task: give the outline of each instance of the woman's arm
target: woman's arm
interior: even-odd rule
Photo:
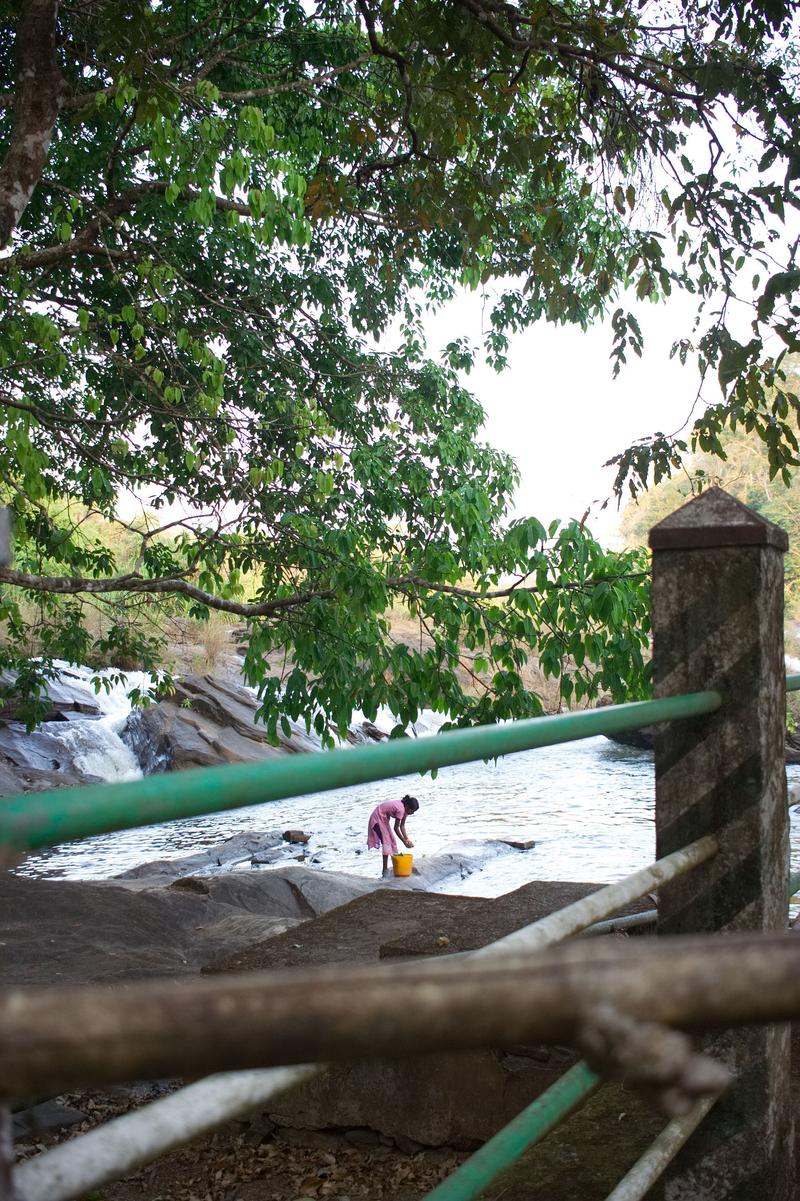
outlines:
[[[395,819],[395,832],[400,838],[407,848],[411,849],[414,845],[407,836],[405,829],[405,816],[401,819]]]

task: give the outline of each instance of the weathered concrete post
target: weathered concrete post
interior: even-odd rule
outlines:
[[[713,487],[650,530],[653,559],[653,601],[654,694],[659,697],[714,688],[723,696],[723,708],[713,716],[668,724],[656,740],[656,823],[659,858],[707,833],[716,836],[721,850],[715,860],[666,887],[659,898],[659,934],[744,930],[785,931],[788,911],[788,813],[784,763],[785,701],[783,642],[783,555],[789,545],[786,533],[719,489]],[[709,1048],[735,1071],[735,1084],[712,1110],[672,1166],[666,1180],[666,1201],[789,1201],[792,1187],[792,1122],[789,1091],[790,1045],[787,1025],[728,1031],[709,1040]]]

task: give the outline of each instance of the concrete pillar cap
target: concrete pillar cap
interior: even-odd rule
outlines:
[[[719,487],[713,487],[703,492],[653,527],[649,534],[649,545],[653,550],[708,548],[726,546],[771,546],[783,552],[788,551],[788,535],[781,527],[767,520]]]

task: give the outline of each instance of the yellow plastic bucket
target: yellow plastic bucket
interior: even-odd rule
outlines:
[[[395,877],[409,877],[412,873],[413,855],[406,853],[392,854],[393,869]]]

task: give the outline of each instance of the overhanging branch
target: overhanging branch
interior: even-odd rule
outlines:
[[[334,600],[342,594],[334,588],[303,591],[261,602],[236,601],[221,597],[198,587],[182,577],[147,578],[135,573],[106,579],[62,576],[58,577],[37,575],[8,568],[0,568],[0,583],[22,588],[30,591],[60,595],[94,594],[99,595],[126,592],[155,595],[171,594],[184,596],[209,608],[247,618],[272,617],[294,608],[302,607],[316,600]],[[383,583],[388,590],[414,597],[420,592],[442,593],[480,602],[507,598],[519,593],[536,591],[520,586],[522,577],[506,587],[488,591],[435,582],[414,574],[386,578]],[[555,585],[561,591],[581,591],[602,583],[608,583],[623,579],[629,580],[643,577],[647,573],[630,573],[622,576],[595,578],[580,583]]]
[[[90,221],[67,241],[38,249],[25,249],[0,260],[0,276],[7,275],[16,270],[26,271],[47,269],[80,254],[117,254],[116,250],[107,247],[98,241],[101,231],[118,217],[133,212],[154,196],[163,196],[169,184],[162,180],[151,180],[136,185],[103,206]],[[215,208],[222,212],[234,212],[242,216],[249,217],[253,216],[251,207],[247,204],[214,194],[212,198]],[[196,188],[184,187],[179,198],[189,202],[199,199],[202,193]]]
[[[33,591],[59,595],[93,594],[98,595],[123,592],[144,593],[153,595],[166,594],[182,595],[210,608],[249,618],[278,615],[283,610],[304,605],[315,599],[332,599],[336,594],[333,589],[303,592],[263,602],[242,602],[230,600],[208,592],[179,577],[152,579],[133,574],[105,579],[96,579],[81,577],[59,577],[39,576],[6,568],[0,570],[0,582]]]
[[[243,102],[296,91],[306,91],[329,82],[341,74],[351,72],[370,60],[371,54],[363,54],[348,62],[307,78],[239,91],[220,91],[219,96],[220,100]]]

